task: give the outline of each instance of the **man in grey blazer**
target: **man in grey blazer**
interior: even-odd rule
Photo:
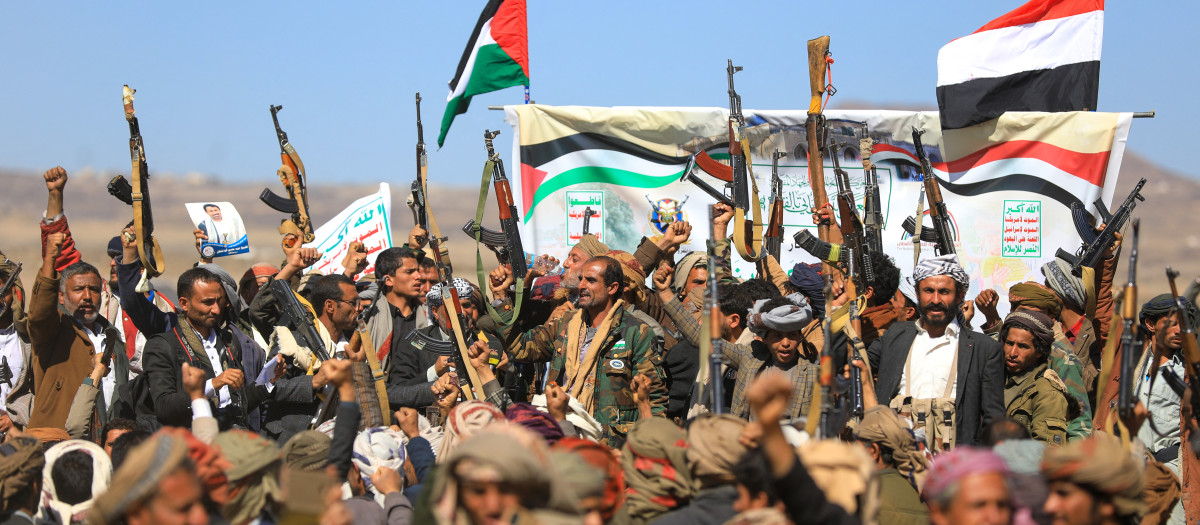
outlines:
[[[947,392],[954,398],[956,446],[977,444],[981,429],[993,421],[1003,418],[1005,413],[1003,398],[1005,376],[1003,354],[998,343],[985,335],[962,326],[956,318],[961,309],[969,283],[969,278],[954,255],[944,255],[922,261],[914,271],[920,318],[914,322],[897,322],[868,348],[868,358],[876,379],[877,402],[886,406],[897,396],[924,399],[944,397]]]

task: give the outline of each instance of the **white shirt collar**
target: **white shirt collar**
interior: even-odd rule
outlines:
[[[960,332],[960,327],[956,319],[952,319],[949,325],[947,325],[945,334],[944,335],[952,338],[956,338]],[[928,332],[923,325],[923,319],[920,319],[915,323],[919,334],[924,334]]]

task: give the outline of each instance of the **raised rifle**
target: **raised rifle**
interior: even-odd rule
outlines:
[[[1129,279],[1123,294],[1123,330],[1121,338],[1120,382],[1118,388],[1118,413],[1123,418],[1130,418],[1133,414],[1137,401],[1134,395],[1134,390],[1137,380],[1136,367],[1144,348],[1144,335],[1138,320],[1136,273],[1140,219],[1134,219],[1132,223],[1131,249],[1129,263]]]
[[[920,136],[925,132],[913,127],[912,132],[913,141],[917,156],[920,163],[925,192],[929,205],[929,214],[933,222],[932,230],[920,225],[923,217],[910,217],[905,220],[902,226],[905,231],[914,236],[918,235],[921,241],[934,243],[937,255],[956,254],[954,239],[947,209],[942,197],[938,180],[933,171],[925,151]]]
[[[716,272],[709,272],[707,280],[703,309],[709,314],[701,317],[701,337],[699,342],[700,360],[700,370],[696,377],[692,396],[694,405],[702,405],[707,398],[709,411],[718,414],[724,413],[723,375],[722,371],[723,357],[719,350],[721,344],[721,323],[722,317],[719,306],[718,284]],[[710,230],[707,246],[710,259],[715,252],[715,233]],[[710,206],[709,211],[711,224],[714,213]]]
[[[142,136],[133,105],[135,90],[125,84],[122,97],[125,115],[130,131],[129,145],[132,167],[130,181],[119,175],[110,180],[108,187],[109,193],[133,207],[133,227],[136,238],[139,259],[146,273],[138,288],[143,288],[146,280],[162,274],[165,270],[165,261],[160,245],[153,236],[154,226],[148,183],[149,176]]]
[[[870,282],[874,281],[873,268],[869,261],[865,244],[864,226],[857,213],[854,195],[851,187],[848,173],[840,167],[839,156],[833,151],[831,157],[834,163],[835,179],[838,190],[837,196],[840,227],[843,236],[844,248],[849,250],[848,257],[852,271],[848,273],[856,288],[865,291]]]
[[[418,176],[411,186],[411,194],[407,202],[414,216],[414,224],[427,231],[428,227],[426,208],[425,188],[422,184],[427,168],[427,155],[426,148],[423,138],[423,127],[420,110],[421,97],[418,91],[415,96],[416,110],[417,142],[416,147],[416,167]]]
[[[779,159],[786,157],[787,153],[780,151],[774,151],[772,155],[771,189],[769,219],[763,242],[765,251],[778,261],[780,259],[783,234],[783,219],[784,211],[782,189],[782,182],[778,172]]]
[[[753,176],[750,158],[750,145],[746,130],[746,123],[742,110],[741,96],[737,94],[734,84],[734,74],[744,68],[732,65],[732,60],[727,60],[727,76],[729,101],[728,140],[729,165],[722,164],[703,151],[694,155],[694,164],[714,177],[725,182],[730,191],[729,199],[716,197],[723,194],[710,187],[701,189],[719,201],[731,204],[734,210],[733,229],[734,246],[743,259],[749,262],[756,262],[764,258],[766,253],[763,248],[761,207],[759,201],[757,184]],[[689,176],[692,163],[688,163],[682,180],[697,180]],[[751,221],[746,218],[747,210],[751,212]]]
[[[492,167],[492,180],[496,193],[501,231],[505,237],[508,256],[508,262],[511,266],[513,276],[523,278],[529,268],[521,237],[519,226],[520,218],[512,196],[512,191],[504,169],[503,161],[494,149],[493,139],[501,133],[497,131],[485,131],[484,135],[485,145],[488,156],[488,162]]]
[[[290,331],[298,345],[311,351],[319,363],[332,359],[316,325],[317,319],[313,308],[293,291],[286,280],[271,280],[267,286],[267,290],[279,307],[279,318],[275,324]],[[323,393],[325,400],[318,409],[310,422],[310,427],[314,428],[325,420],[328,409],[332,406],[332,401],[335,391],[332,384],[327,384],[324,388]],[[345,358],[343,354],[337,358]]]
[[[270,104],[270,111],[280,148],[282,167],[279,172],[279,178],[288,193],[288,197],[281,197],[265,187],[259,197],[261,201],[276,211],[290,214],[292,218],[283,220],[278,230],[281,235],[291,234],[297,236],[303,243],[312,242],[315,238],[309,212],[306,185],[306,171],[302,161],[278,122],[277,113],[284,107]],[[284,239],[284,245],[290,248],[294,244],[294,240]]]
[[[807,41],[807,53],[809,64],[810,88],[810,104],[805,125],[809,182],[813,195],[812,211],[815,212],[828,205],[829,201],[826,189],[822,153],[827,131],[821,98],[827,89],[826,76],[828,64],[830,36],[823,36]],[[818,238],[822,241],[829,242],[831,225],[828,220],[822,220],[817,224]],[[827,262],[823,262],[823,275],[829,275],[835,267]]]
[[[9,294],[15,285],[21,271],[23,263],[17,262],[10,272],[8,277],[0,288],[0,298],[1,298]],[[10,307],[10,302],[17,300],[14,296],[10,301],[4,302],[0,305],[0,318],[7,312]]]
[[[882,232],[884,225],[876,167],[871,160],[873,142],[868,135],[864,124],[864,136],[860,141],[864,178],[864,197],[863,230],[865,243],[864,248],[871,252],[883,253]]]
[[[862,361],[861,356],[865,349],[865,345],[861,338],[861,320],[858,305],[859,289],[854,278],[858,272],[855,263],[859,258],[858,254],[853,252],[848,256],[849,266],[849,273],[852,278],[847,281],[847,290],[850,298],[848,323],[846,331],[850,345],[848,362],[851,363],[850,370],[851,375],[849,416],[858,419],[864,415],[864,402],[862,370],[853,365],[853,361]]]
[[[1055,256],[1072,265],[1072,273],[1078,276],[1082,274],[1082,267],[1096,268],[1104,254],[1115,241],[1116,235],[1131,216],[1138,202],[1146,199],[1139,193],[1148,180],[1142,177],[1114,214],[1108,212],[1101,199],[1097,199],[1094,203],[1106,228],[1098,233],[1089,222],[1089,216],[1078,202],[1072,203],[1071,210],[1077,232],[1083,240],[1083,244],[1074,255],[1059,248]]]
[[[1175,279],[1179,276],[1179,272],[1173,271],[1171,267],[1167,267],[1166,272],[1169,282],[1171,293],[1174,297],[1177,320],[1180,326],[1180,335],[1182,339],[1182,345],[1180,354],[1184,361],[1187,380],[1191,387],[1191,402],[1193,419],[1197,417],[1196,407],[1200,407],[1200,342],[1197,338],[1195,320],[1188,314],[1191,310],[1189,300],[1179,294]],[[1189,437],[1189,443],[1193,452],[1200,456],[1200,432],[1192,431]],[[1170,370],[1163,369],[1165,378]],[[1184,392],[1178,392],[1182,398]]]

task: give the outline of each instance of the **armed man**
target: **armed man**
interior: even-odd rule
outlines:
[[[646,388],[654,415],[664,414],[667,403],[667,389],[663,380],[661,344],[648,326],[629,313],[622,298],[625,284],[621,263],[611,257],[599,256],[589,259],[581,265],[578,307],[562,316],[522,333],[509,348],[513,360],[528,362],[549,362],[548,380],[560,385],[586,409],[603,427],[603,440],[610,446],[621,446],[631,426],[639,417],[633,393],[633,377],[644,374],[650,385]]]
[[[953,253],[920,261],[914,273],[921,317],[917,322],[896,323],[868,348],[869,363],[875,372],[878,403],[894,407],[900,414],[913,420],[915,428],[935,450],[945,450],[954,446],[976,444],[981,429],[990,422],[1004,417],[1004,361],[1000,345],[982,333],[974,332],[959,324],[956,318],[962,307],[970,280]]]
[[[32,349],[25,324],[16,322],[17,312],[23,310],[20,304],[22,297],[19,289],[15,285],[0,291],[0,308],[3,312],[0,316],[0,433],[6,434],[14,428],[14,423],[24,426],[28,418],[29,403],[20,408],[18,403],[8,404],[10,393],[21,390],[26,369],[32,358]],[[15,284],[15,265],[0,268],[0,283],[8,282],[11,278]]]

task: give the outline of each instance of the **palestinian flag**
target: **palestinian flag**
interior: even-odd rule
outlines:
[[[1014,112],[1001,115],[992,126],[945,131],[941,140],[942,150],[930,145],[934,140],[930,139],[925,148],[935,175],[944,191],[963,196],[972,196],[1001,191],[1024,191],[1043,195],[1069,207],[1075,202],[1094,213],[1094,202],[1116,178],[1118,166],[1110,167],[1110,159],[1122,121],[1120,114],[1084,112],[1044,113]],[[898,142],[890,144],[875,144],[871,158],[873,162],[895,161],[909,163],[919,168],[914,147],[909,143]]]
[[[1094,111],[1097,105],[1104,9],[1104,0],[1033,0],[987,24],[972,34],[952,41],[938,52],[937,98],[943,129],[957,129],[988,121],[1007,111]]]
[[[688,164],[690,156],[672,156],[655,151],[631,141],[597,132],[580,132],[520,147],[522,215],[527,223],[530,217],[530,210],[545,198],[565,188],[583,183],[605,183],[634,188],[659,188],[679,181]]]
[[[525,0],[489,0],[479,18],[458,66],[454,77],[449,83],[450,92],[437,143],[442,146],[454,117],[467,111],[472,96],[514,86],[529,86],[528,38]]]

